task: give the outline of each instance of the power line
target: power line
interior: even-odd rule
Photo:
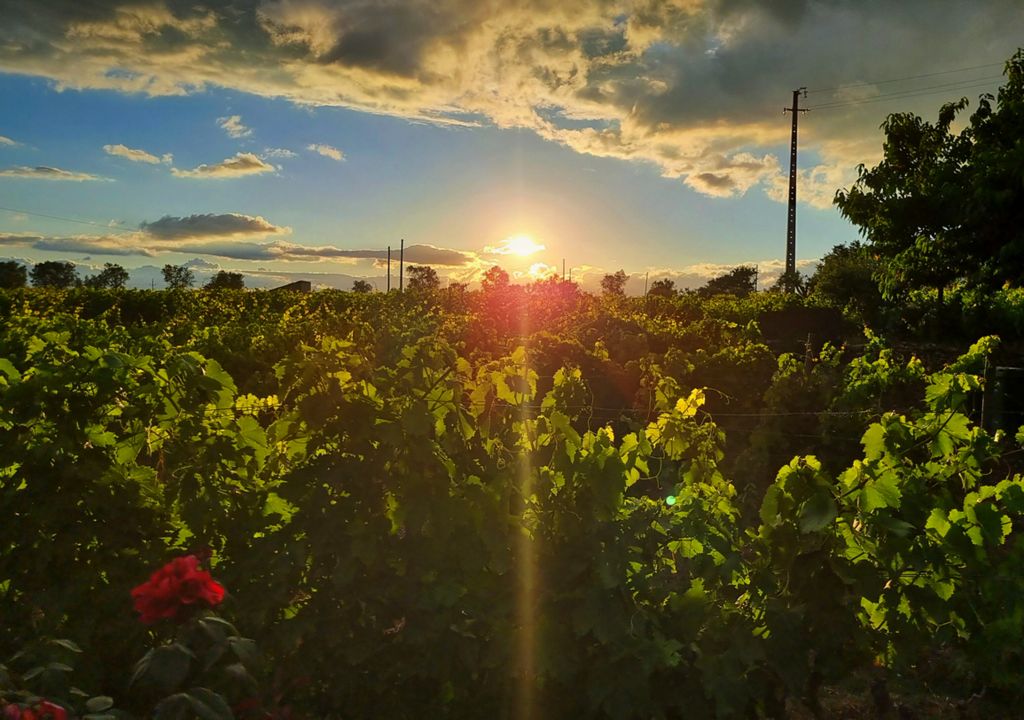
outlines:
[[[876,96],[860,100],[840,101],[811,106],[806,109],[811,110],[818,110],[831,109],[920,97],[948,93],[960,90],[966,90],[978,88],[989,87],[993,81],[1000,79],[999,77],[965,81],[969,84],[958,83],[904,91]]]
[[[84,220],[54,215],[23,210],[0,206],[0,210],[20,214],[51,219],[55,220],[86,225],[108,229],[109,230],[110,226],[105,224]],[[132,231],[120,231],[123,233]]]
[[[821,88],[808,90],[808,94],[812,94],[856,87],[859,86],[873,86],[946,75],[993,67],[999,67],[1003,66],[1003,62],[998,62],[968,67],[904,77],[871,82],[869,81],[860,81],[838,86],[826,88]]]

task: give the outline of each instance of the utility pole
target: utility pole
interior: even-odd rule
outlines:
[[[566,262],[564,258],[563,257],[562,266],[562,281],[564,282],[566,279]]]
[[[400,246],[400,259],[399,282],[399,291],[403,293],[404,285],[404,238],[402,238]]]
[[[649,272],[648,270],[645,274],[645,284],[644,295],[646,298],[648,291],[648,286]]]
[[[792,113],[791,148],[790,161],[787,239],[785,273],[796,273],[796,209],[797,187],[797,149],[798,127],[798,115],[808,110],[799,108],[799,97],[802,92],[806,98],[806,88],[802,87],[793,91],[792,106],[782,111]]]
[[[387,292],[389,293],[391,289],[391,248],[390,244],[387,248]]]

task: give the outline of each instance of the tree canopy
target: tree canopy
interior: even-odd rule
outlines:
[[[934,124],[910,113],[894,113],[884,121],[883,159],[873,168],[860,167],[855,185],[836,194],[835,203],[843,215],[858,226],[874,252],[884,261],[878,273],[885,296],[892,298],[911,288],[926,286],[937,288],[941,302],[943,290],[955,282],[994,287],[1006,283],[1019,284],[1024,270],[1024,138],[1024,51],[1019,51],[1006,63],[1006,81],[996,96],[982,95],[967,127],[957,133],[953,126],[958,114],[968,106],[967,98],[943,105]]]
[[[601,281],[601,287],[603,294],[613,296],[621,296],[625,294],[625,285],[629,277],[622,269],[613,274],[608,274],[603,277]]]
[[[410,265],[407,267],[408,279],[407,287],[411,291],[422,291],[435,290],[440,287],[440,280],[435,270],[429,266]]]
[[[117,264],[111,263],[105,263],[103,269],[98,273],[87,278],[83,283],[89,287],[119,289],[125,286],[129,278],[129,273],[125,268]]]
[[[205,289],[218,290],[225,289],[240,290],[245,288],[244,278],[241,273],[219,270],[204,287]]]
[[[169,289],[180,289],[190,287],[194,284],[195,279],[194,272],[186,265],[177,266],[169,264],[165,264],[162,269],[162,276]]]
[[[711,279],[702,287],[698,289],[698,294],[704,297],[708,297],[720,294],[731,294],[738,297],[745,297],[756,290],[757,268],[744,265],[734,268],[726,273]]]
[[[33,286],[40,287],[47,287],[66,288],[78,284],[79,278],[74,264],[64,261],[46,261],[35,264],[30,273]]]
[[[367,280],[358,279],[353,282],[352,289],[353,292],[362,293],[369,293],[373,291],[373,286]]]
[[[0,262],[0,288],[9,289],[24,288],[27,282],[28,273],[24,265],[12,260]]]

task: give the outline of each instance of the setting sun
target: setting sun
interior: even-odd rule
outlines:
[[[545,249],[544,245],[536,242],[529,234],[522,233],[510,236],[504,239],[497,247],[491,248],[487,248],[487,251],[499,254],[514,255],[522,257],[528,256]]]

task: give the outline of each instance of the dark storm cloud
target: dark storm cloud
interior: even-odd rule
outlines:
[[[1018,0],[866,2],[843,0],[405,0],[141,0],[71,1],[0,0],[0,70],[51,78],[61,87],[103,88],[154,95],[182,94],[213,85],[315,105],[334,105],[437,123],[482,118],[504,128],[525,128],[580,152],[655,164],[666,177],[678,178],[702,192],[733,195],[761,185],[775,198],[781,162],[763,157],[788,140],[788,121],[780,112],[795,87],[832,87],[1006,60],[1020,42],[1024,6]],[[946,99],[928,97],[900,106],[864,106],[808,116],[802,138],[823,161],[809,176],[826,183],[842,182],[856,164],[878,152],[878,125],[888,111],[932,109]],[[228,177],[272,171],[270,164],[241,156],[175,173],[185,177]],[[813,189],[804,196],[826,203],[835,187]],[[869,96],[881,91],[869,82],[858,91]],[[812,95],[811,103],[843,96]]]
[[[291,232],[289,228],[276,226],[260,216],[251,216],[234,213],[224,214],[196,214],[183,217],[165,216],[153,222],[142,222],[139,229],[148,236],[162,240],[179,240],[203,238],[249,237],[287,234]]]

